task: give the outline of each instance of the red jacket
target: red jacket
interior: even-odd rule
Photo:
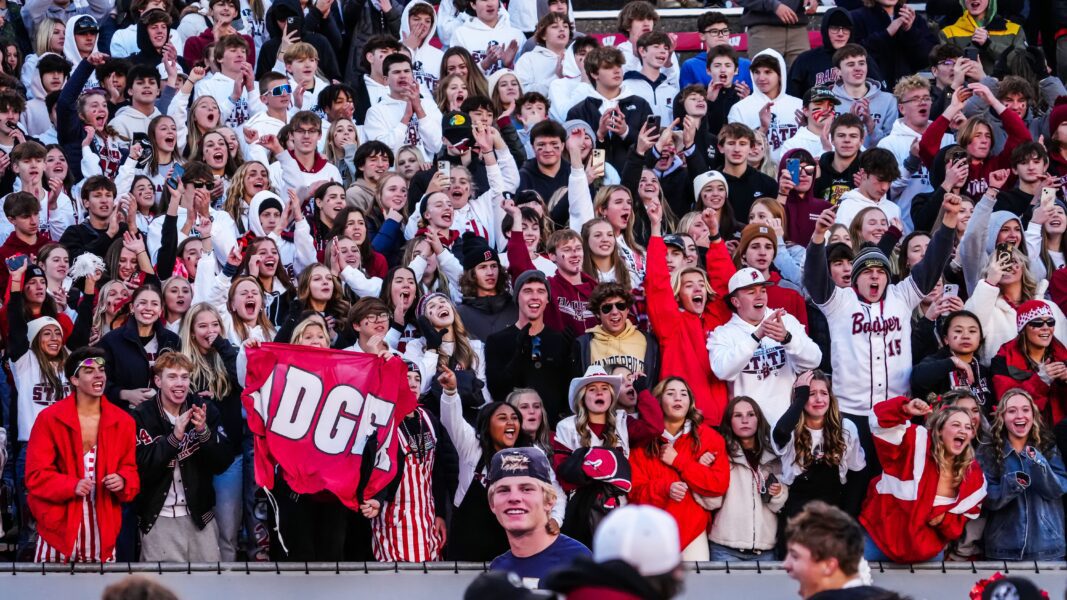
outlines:
[[[45,541],[65,556],[71,556],[82,519],[82,501],[74,492],[78,481],[84,477],[81,431],[73,394],[42,411],[37,418],[28,441],[25,480],[30,511],[37,520],[39,533]],[[133,418],[106,399],[102,399],[97,446],[96,510],[101,542],[101,556],[111,556],[121,525],[121,503],[131,502],[138,494],[140,487],[135,451],[135,424]],[[105,476],[115,472],[126,480],[124,489],[116,494],[105,489],[102,483]]]
[[[647,252],[645,286],[649,319],[661,347],[660,381],[674,375],[685,379],[692,390],[697,408],[701,410],[707,423],[713,427],[719,424],[728,399],[727,386],[712,373],[706,340],[711,330],[729,321],[733,315],[725,302],[728,280],[737,271],[723,242],[712,243],[706,254],[709,278],[714,295],[706,304],[703,314],[698,316],[680,309],[672,288],[666,261],[666,247],[661,237],[651,237]]]
[[[790,288],[781,286],[782,276],[776,271],[770,271],[770,280],[777,285],[766,286],[767,296],[767,307],[774,309],[785,309],[787,313],[796,318],[804,326],[806,333],[808,330],[808,324],[807,307],[803,296],[795,290]]]
[[[939,478],[939,467],[930,454],[930,436],[935,435],[922,426],[913,424],[903,409],[909,398],[897,397],[876,404],[874,408],[878,426],[871,425],[875,448],[884,472],[871,481],[859,520],[880,549],[895,562],[906,563],[926,561],[941,552],[947,544],[961,536],[966,522],[979,516],[982,501],[986,495],[986,481],[977,459],[969,465],[959,488],[956,503],[934,507]],[[938,526],[930,526],[928,522],[938,515],[945,515]]]
[[[962,193],[975,197],[980,197],[988,186],[988,175],[993,171],[1004,169],[1011,169],[1011,153],[1018,145],[1033,140],[1025,121],[1012,110],[1005,110],[1000,116],[1007,138],[1001,153],[981,161],[971,160],[968,179],[964,184]],[[933,161],[940,150],[942,138],[949,128],[949,121],[942,115],[933,120],[921,137],[919,148],[921,160],[928,168],[932,168]],[[1005,185],[1010,187],[1015,179],[1013,173]]]
[[[646,448],[636,449],[630,456],[633,487],[629,496],[630,503],[653,505],[670,513],[678,525],[682,550],[699,537],[704,536],[711,522],[711,513],[694,499],[693,494],[709,497],[718,497],[725,494],[730,481],[730,461],[722,436],[705,424],[698,427],[699,447],[694,450],[692,433],[682,433],[675,442],[674,447],[678,454],[672,465],[667,465],[656,455],[651,455]],[[687,484],[690,491],[681,502],[670,499],[669,491],[672,484],[679,481]],[[706,452],[715,455],[716,459],[710,466],[701,465],[697,460]]]
[[[1045,383],[1037,373],[1033,372],[1018,344],[1017,338],[1003,344],[991,362],[995,398],[999,401],[1005,392],[1013,388],[1021,388],[1031,395],[1047,423],[1057,424],[1067,415],[1067,384],[1061,381],[1053,380],[1051,384]],[[1050,360],[1054,362],[1067,361],[1067,348],[1058,339],[1052,338],[1052,354]]]

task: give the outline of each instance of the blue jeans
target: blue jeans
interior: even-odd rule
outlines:
[[[227,470],[221,474],[215,476],[213,481],[216,498],[215,513],[219,529],[219,544],[221,560],[226,563],[236,560],[236,554],[244,504],[244,497],[243,456],[238,454]]]
[[[717,562],[728,562],[755,561],[759,560],[768,561],[772,561],[775,559],[773,549],[765,551],[760,554],[744,553],[732,548],[711,542],[710,547],[710,561]]]
[[[877,545],[869,534],[865,532],[864,539],[864,557],[867,561],[896,562],[889,558]],[[935,556],[924,561],[916,561],[919,562],[935,562],[944,560],[944,552],[943,550]]]

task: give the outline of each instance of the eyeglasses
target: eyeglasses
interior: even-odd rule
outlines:
[[[367,321],[371,323],[376,323],[389,320],[389,313],[379,313],[365,316],[362,320]]]
[[[800,168],[804,174],[811,175],[815,173],[816,167],[813,165],[804,165]]]
[[[1027,323],[1027,325],[1036,329],[1044,327],[1048,327],[1051,328],[1055,327],[1056,322],[1054,318],[1048,318],[1044,319],[1036,319],[1031,321]]]
[[[938,66],[949,67],[953,67],[955,63],[955,60],[951,59],[947,59],[937,63]]]
[[[281,84],[272,88],[267,92],[263,94],[264,96],[269,95],[277,97],[292,93],[292,88],[290,84]]]
[[[86,367],[94,366],[100,368],[104,367],[105,363],[105,359],[102,357],[91,357],[79,362],[72,375],[72,377],[76,375],[81,368]]]
[[[828,26],[828,33],[840,34],[847,33],[851,31],[851,29],[847,27],[843,26]]]
[[[900,102],[902,104],[916,103],[921,104],[928,104],[932,103],[932,97],[928,95],[914,98]]]
[[[606,315],[610,314],[613,309],[617,310],[621,312],[626,312],[629,308],[628,303],[624,302],[617,302],[613,303],[606,303],[601,305],[599,310],[601,314]]]
[[[320,130],[316,129],[297,128],[292,130],[293,135],[304,135],[308,136],[320,134]]]
[[[730,28],[710,28],[703,31],[704,34],[713,36],[718,37],[728,37],[730,34]]]

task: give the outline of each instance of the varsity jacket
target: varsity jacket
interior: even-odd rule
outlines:
[[[955,500],[949,504],[934,506],[940,475],[939,466],[931,455],[931,436],[937,434],[911,422],[911,418],[902,409],[910,399],[902,396],[887,400],[875,406],[870,422],[875,448],[884,472],[871,481],[860,518],[861,523],[878,547],[894,562],[909,563],[926,561],[941,552],[947,544],[961,537],[966,522],[980,516],[982,499],[986,496],[986,481],[978,461],[972,461],[966,469]],[[939,524],[932,526],[927,522],[936,517],[943,517]]]
[[[705,499],[720,498],[729,490],[731,472],[724,441],[721,435],[707,425],[701,425],[693,433],[691,421],[686,421],[684,428],[674,437],[664,431],[659,438],[657,448],[670,443],[678,453],[671,465],[664,463],[657,454],[650,455],[648,448],[640,448],[630,454],[633,487],[628,499],[634,504],[648,504],[666,510],[678,524],[681,551],[695,540],[704,535],[712,519],[710,509],[702,504]],[[670,498],[670,486],[677,481],[687,484],[688,490],[681,502]],[[698,461],[705,452],[715,455],[715,460],[707,467]]]
[[[956,230],[941,225],[934,234],[925,256],[902,282],[890,285],[879,303],[869,303],[861,300],[855,288],[837,288],[830,278],[826,255],[826,244],[809,244],[804,273],[805,287],[828,321],[834,352],[831,360],[835,376],[834,387],[842,412],[862,416],[886,399],[907,393],[911,369],[911,314],[926,295],[933,289],[950,259]],[[861,369],[855,368],[857,359],[865,366]]]
[[[220,425],[220,415],[212,402],[204,402],[192,396],[182,405],[179,415],[191,409],[194,404],[199,404],[206,410],[207,426],[202,433],[197,433],[190,421],[180,441],[174,434],[174,426],[165,413],[161,399],[157,395],[155,399],[141,403],[132,411],[136,427],[136,457],[143,490],[137,499],[136,506],[141,533],[148,533],[153,527],[163,507],[171,487],[175,485],[173,469],[179,469],[189,514],[198,529],[202,529],[214,519],[215,494],[212,477],[225,471],[233,461],[234,456],[230,449],[230,443]]]
[[[709,538],[711,542],[739,550],[772,550],[776,544],[778,525],[778,513],[788,499],[788,486],[778,481],[783,489],[777,496],[772,496],[766,489],[769,484],[774,482],[770,478],[780,479],[782,473],[781,460],[770,448],[764,449],[758,461],[758,468],[753,469],[739,446],[734,452],[716,457],[716,462],[729,459],[730,484],[724,495],[709,500],[707,508],[718,511],[710,529]]]
[[[29,509],[37,520],[39,534],[49,545],[68,557],[72,554],[83,519],[83,499],[75,495],[75,487],[84,476],[81,429],[74,394],[41,411],[27,445],[25,477]],[[98,476],[93,486],[101,557],[111,557],[121,524],[121,504],[131,502],[137,497],[140,487],[135,455],[135,429],[132,417],[102,397],[98,430],[96,465]],[[114,493],[104,488],[103,481],[105,474],[119,474],[126,483],[121,491]]]
[[[786,344],[766,336],[755,340],[756,328],[735,313],[728,322],[712,331],[706,344],[713,373],[720,379],[727,382],[732,397],[745,396],[751,397],[759,404],[769,423],[774,424],[788,408],[791,391],[797,375],[804,371],[817,368],[822,358],[822,352],[805,332],[803,326],[790,314],[783,315],[782,322],[790,337]],[[764,310],[765,317],[775,310],[766,305]]]
[[[701,410],[709,424],[716,426],[720,423],[728,398],[726,384],[712,372],[709,361],[693,359],[706,355],[708,333],[729,320],[732,315],[725,301],[728,280],[736,270],[723,242],[711,243],[706,255],[706,262],[713,295],[706,302],[703,314],[697,315],[681,309],[675,297],[666,263],[666,247],[661,237],[651,237],[647,251],[645,287],[649,320],[661,348],[660,379],[675,376],[685,379],[693,391],[695,406]]]

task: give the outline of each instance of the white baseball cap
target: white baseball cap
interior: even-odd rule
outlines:
[[[680,538],[677,524],[672,516],[663,510],[649,505],[629,505],[614,510],[601,522],[594,535],[593,546],[594,560],[599,563],[614,560],[621,560],[632,566],[643,576],[654,576],[669,573],[681,563]]]
[[[731,295],[738,290],[757,285],[774,285],[774,282],[768,281],[759,270],[750,267],[746,267],[738,270],[729,280],[728,285],[728,294]]]

